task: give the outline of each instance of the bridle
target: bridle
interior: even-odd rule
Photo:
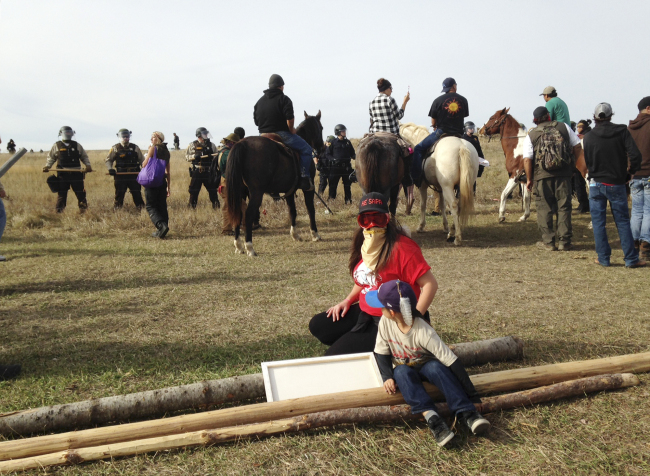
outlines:
[[[493,125],[489,126],[489,129],[494,129],[492,128],[498,127],[500,134],[502,126],[504,125],[505,121],[509,115],[509,114],[506,113],[497,120],[495,120]],[[487,124],[483,126],[483,128],[487,136],[488,136],[488,141],[489,143],[493,134],[491,134],[487,132],[488,128]]]

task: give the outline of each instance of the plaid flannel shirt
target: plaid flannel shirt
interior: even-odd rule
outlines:
[[[404,116],[404,110],[399,108],[395,99],[380,92],[371,102],[369,106],[369,110],[371,121],[370,133],[379,132],[381,131],[399,134],[399,120]]]

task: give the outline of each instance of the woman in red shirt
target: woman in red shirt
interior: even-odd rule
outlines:
[[[374,350],[381,310],[366,305],[365,296],[368,291],[377,290],[382,283],[397,279],[407,283],[413,288],[418,299],[417,308],[428,323],[429,319],[428,309],[437,291],[437,283],[419,247],[390,215],[385,197],[379,193],[370,193],[363,196],[360,202],[358,220],[360,228],[354,233],[349,264],[349,271],[354,281],[354,286],[346,298],[325,312],[314,315],[309,324],[310,332],[324,344],[331,346],[324,355],[334,355],[369,352]]]

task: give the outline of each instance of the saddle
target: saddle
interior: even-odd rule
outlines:
[[[273,141],[280,145],[283,152],[290,157],[294,157],[299,165],[300,163],[300,157],[299,152],[291,148],[284,143],[280,135],[276,133],[261,133],[260,136],[264,137]]]
[[[381,137],[396,141],[401,150],[401,155],[404,159],[408,157],[412,154],[412,150],[410,144],[404,140],[400,135],[394,133],[379,131],[381,132],[369,133],[365,133],[359,144],[359,147],[362,147],[374,137]]]

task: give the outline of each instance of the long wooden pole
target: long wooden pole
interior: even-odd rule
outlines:
[[[181,434],[86,448],[9,461],[0,462],[0,472],[20,471],[37,468],[128,456],[150,452],[170,450],[195,446],[206,446],[235,440],[269,436],[280,433],[292,432],[349,423],[408,420],[421,418],[420,414],[412,415],[409,405],[401,405],[337,410],[309,414],[286,419],[248,425],[211,430],[198,431]],[[485,398],[483,403],[476,405],[478,411],[484,414],[597,392],[639,385],[639,379],[631,374],[613,374],[574,380],[520,392]],[[444,416],[449,416],[449,411],[446,404],[439,404],[438,411]]]
[[[162,416],[168,413],[197,408],[202,408],[223,403],[263,397],[265,393],[263,378],[261,373],[244,376],[234,377],[148,391],[102,398],[13,412],[0,415],[0,434],[7,436],[15,435],[24,437],[34,433],[81,429],[113,422],[125,422]],[[468,366],[521,358],[523,351],[523,342],[516,337],[508,336],[486,340],[450,345],[463,364]]]
[[[329,410],[399,404],[405,403],[401,394],[389,395],[381,388],[369,389],[292,399],[283,401],[263,403],[155,420],[10,441],[0,442],[0,461],[44,454],[71,449],[170,435],[200,430],[261,422]],[[599,359],[555,364],[475,375],[471,377],[476,389],[481,395],[534,388],[554,383],[607,373],[626,372],[650,372],[650,352]],[[440,400],[442,396],[434,386],[427,386],[427,390],[433,398]]]

